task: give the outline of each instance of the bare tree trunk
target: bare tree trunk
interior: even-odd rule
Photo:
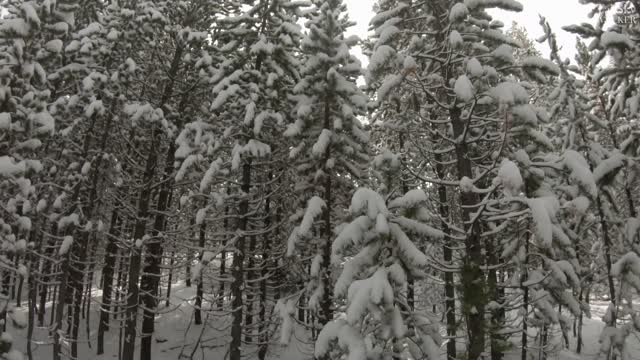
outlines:
[[[462,302],[463,314],[467,322],[467,329],[469,338],[468,353],[469,359],[478,359],[485,350],[485,328],[484,315],[487,298],[483,271],[481,267],[483,258],[481,241],[477,223],[472,223],[467,231],[467,237],[465,241],[466,254],[463,260],[462,277]],[[465,177],[474,178],[469,150],[466,141],[461,141],[455,145],[458,179]],[[473,208],[478,204],[478,198],[476,194],[471,192],[461,192],[460,196],[464,223],[471,223]],[[455,105],[450,111],[450,117],[453,130],[454,138],[461,138],[465,132],[465,125],[461,118],[461,110]]]
[[[150,241],[147,245],[147,254],[143,274],[141,280],[141,285],[142,293],[141,300],[144,304],[140,353],[140,360],[151,360],[151,340],[152,335],[155,330],[155,310],[158,305],[158,292],[161,273],[160,265],[162,260],[164,248],[162,243],[164,238],[163,234],[166,228],[166,218],[165,213],[169,209],[172,197],[173,183],[173,172],[175,148],[175,141],[172,141],[168,148],[165,161],[165,167],[163,172],[162,185],[157,202],[153,228]]]
[[[126,283],[126,279],[124,279],[124,274],[127,272],[128,262],[129,261],[125,262],[125,257],[118,251],[117,275],[116,284],[115,301],[116,299],[117,306],[121,306],[120,301],[122,297],[122,290]],[[114,320],[117,320],[119,316],[117,312],[114,310],[113,315]]]
[[[35,326],[35,318],[37,295],[37,289],[36,280],[33,275],[34,258],[33,253],[30,252],[27,256],[28,278],[28,313],[27,344],[27,356],[29,360],[33,360],[32,343],[33,333]],[[31,231],[30,236],[32,240],[36,236],[37,226],[35,226]],[[39,236],[38,245],[42,246],[42,236]]]
[[[251,184],[251,164],[250,160],[246,160],[243,166],[242,177],[242,186],[241,188],[243,197],[240,202],[239,210],[240,216],[238,229],[241,233],[236,243],[233,259],[232,270],[233,280],[231,284],[232,306],[232,315],[233,317],[231,331],[231,339],[229,357],[230,360],[241,360],[242,329],[243,309],[244,305],[243,301],[245,246],[246,237],[245,232],[247,228],[248,220],[249,200],[248,196]]]
[[[140,275],[141,261],[141,249],[133,248],[129,269],[126,316],[125,336],[123,348],[123,360],[133,360],[134,356],[139,298],[139,287],[138,283]],[[136,224],[134,228],[134,240],[141,240],[144,236],[146,232],[146,225],[150,200],[150,193],[158,158],[157,148],[159,144],[160,130],[159,132],[158,124],[154,123],[151,135],[152,139],[148,151],[142,185],[143,187],[139,197],[137,209],[138,209]],[[175,50],[168,74],[168,81],[163,91],[163,94],[158,107],[166,111],[165,106],[173,94],[174,86],[182,57],[183,48],[179,45]]]
[[[251,235],[248,249],[247,276],[247,284],[245,285],[246,301],[245,330],[245,342],[250,344],[253,340],[251,335],[253,322],[253,306],[255,299],[253,285],[253,280],[255,277],[254,266],[255,268],[254,255],[256,244],[256,235]]]
[[[529,308],[528,310],[529,298],[529,287],[524,284],[528,280],[529,252],[529,237],[528,232],[525,232],[525,259],[524,263],[522,267],[522,272],[520,281],[521,287],[523,291],[523,317],[522,334],[521,347],[522,345],[521,354],[521,360],[527,360],[528,344],[528,316]],[[519,236],[519,231],[517,233]]]
[[[171,254],[170,261],[168,278],[167,282],[166,303],[166,307],[170,307],[170,302],[172,285],[173,277],[173,269],[174,261],[175,251],[172,251]]]
[[[322,315],[319,320],[323,326],[333,319],[333,310],[332,305],[333,293],[333,289],[331,285],[331,275],[330,271],[331,261],[332,232],[331,211],[333,206],[332,199],[332,178],[330,174],[326,174],[324,186],[324,200],[326,205],[322,217],[324,221],[322,236],[324,239],[322,246],[322,268],[324,271],[322,282],[323,290],[323,296],[321,302],[321,307]],[[333,101],[332,95],[328,94],[325,100],[324,113],[324,123],[323,125],[325,129],[331,129],[331,105]],[[331,157],[331,146],[328,145],[324,155],[324,162],[326,165]]]
[[[125,314],[125,329],[123,351],[123,360],[133,360],[137,333],[137,318],[139,298],[139,280],[141,264],[141,248],[136,247],[136,244],[132,244],[132,247],[128,275],[127,294]],[[146,232],[146,227],[150,198],[150,189],[153,177],[157,159],[156,146],[156,139],[159,135],[156,130],[157,126],[154,124],[154,130],[152,133],[152,144],[147,157],[145,173],[143,177],[143,188],[138,199],[137,214],[133,237],[134,241],[140,241],[144,236]]]
[[[194,314],[194,321],[196,325],[202,325],[202,318],[201,309],[203,301],[203,279],[202,272],[198,275],[198,280],[196,292],[196,296]],[[200,250],[199,261],[201,262],[203,258],[203,255],[206,244],[205,229],[206,231],[206,224],[203,220],[199,227],[199,246]]]
[[[267,197],[265,204],[265,211],[264,226],[265,232],[263,236],[261,267],[260,295],[259,324],[258,333],[260,334],[259,341],[258,360],[265,360],[268,347],[269,338],[267,333],[268,327],[266,324],[267,288],[267,278],[269,271],[269,260],[272,256],[270,239],[271,233],[269,229],[271,225],[271,197]],[[270,182],[273,176],[270,172],[267,181]],[[269,189],[267,189],[267,193],[270,193]]]
[[[227,252],[224,250],[222,250],[220,255],[221,259],[220,262],[219,275],[221,279],[219,283],[217,306],[220,310],[223,308],[224,304],[225,287],[224,278],[226,274],[226,270]],[[229,213],[229,208],[228,205],[225,209],[225,216],[223,222],[223,227],[226,232],[228,229],[229,223],[228,219]],[[223,238],[221,246],[222,249],[225,249],[226,245],[226,240],[227,239]]]
[[[16,306],[19,307],[21,306],[22,292],[24,284],[24,278],[22,275],[18,275],[19,280],[18,280],[17,284],[16,299]]]
[[[501,307],[503,303],[503,300],[498,283],[498,277],[496,267],[499,263],[499,260],[496,248],[492,238],[486,239],[487,264],[490,269],[488,272],[488,288],[489,294],[492,294],[494,302]],[[491,332],[490,336],[491,352],[491,360],[502,360],[504,357],[504,350],[503,339],[500,333],[504,325],[504,320],[501,313],[501,308],[491,309]]]
[[[45,258],[41,259],[42,278],[41,276],[40,294],[39,292],[40,299],[37,319],[39,326],[44,326],[44,320],[46,309],[47,296],[52,296],[48,292],[50,278],[50,274],[54,271],[55,267],[46,257],[50,257],[53,253],[53,249],[55,245],[55,238],[58,232],[57,223],[55,220],[51,226],[51,235],[47,242],[47,250],[45,253]],[[55,303],[52,307],[52,314],[55,307]]]
[[[446,271],[444,274],[445,286],[444,284],[445,306],[445,313],[447,328],[447,334],[448,338],[447,345],[447,360],[451,360],[457,358],[456,341],[456,327],[455,292],[454,275],[452,271]],[[447,235],[451,233],[447,222],[449,218],[449,209],[447,191],[445,185],[439,185],[438,189],[439,207],[438,205],[440,215],[443,220],[441,224],[443,232]],[[446,265],[453,267],[453,252],[451,246],[446,243],[443,246],[443,257]],[[435,163],[436,161],[436,172],[439,179],[445,180],[445,173],[440,154],[436,154]]]
[[[192,276],[191,272],[192,260],[191,262],[192,254],[191,250],[187,250],[186,257],[185,278],[185,283],[186,287],[191,287],[192,283],[191,280]]]
[[[53,347],[53,360],[60,360],[61,356],[62,342],[61,343],[62,321],[67,294],[67,275],[69,272],[69,253],[67,253],[62,260],[60,279],[61,277],[58,293],[58,297],[55,312],[55,322],[52,322],[54,326],[53,331],[54,340]]]
[[[119,208],[114,208],[111,215],[111,222],[109,231],[107,235],[107,245],[105,251],[105,263],[102,270],[102,301],[100,313],[100,318],[98,327],[97,348],[97,354],[100,355],[104,353],[104,333],[109,330],[109,316],[111,309],[113,287],[115,264],[118,250],[116,240],[120,235],[121,220],[119,216]]]

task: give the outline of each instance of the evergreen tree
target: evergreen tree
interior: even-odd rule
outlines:
[[[356,80],[362,73],[360,62],[349,52],[359,39],[352,37],[346,38],[344,32],[352,24],[345,15],[346,8],[341,0],[314,0],[313,4],[315,11],[306,25],[308,32],[302,42],[303,61],[300,80],[294,88],[297,104],[294,109],[294,122],[290,124],[284,134],[296,142],[288,157],[295,162],[296,180],[295,186],[302,204],[308,203],[300,224],[293,231],[289,239],[287,255],[294,255],[303,242],[316,248],[302,249],[304,254],[309,251],[316,254],[313,261],[311,279],[307,287],[309,294],[308,307],[317,314],[321,323],[325,324],[333,319],[334,307],[333,302],[331,268],[331,246],[334,234],[333,230],[341,215],[340,206],[345,194],[351,191],[354,182],[361,178],[368,159],[366,146],[368,137],[358,118],[366,112],[367,99],[356,85]],[[317,233],[314,229],[317,218],[321,218]]]

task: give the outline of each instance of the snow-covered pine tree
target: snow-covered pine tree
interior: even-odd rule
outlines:
[[[510,212],[510,207],[519,207],[517,198],[523,189],[502,181],[503,172],[519,172],[513,160],[519,144],[530,142],[534,150],[545,145],[545,138],[538,130],[539,124],[547,119],[544,112],[530,104],[529,81],[546,81],[549,74],[557,75],[558,71],[553,64],[536,57],[525,56],[517,62],[512,51],[521,44],[502,33],[502,22],[492,19],[486,10],[492,8],[515,11],[523,10],[520,2],[509,1],[439,1],[432,4],[414,4],[404,1],[385,1],[380,3],[380,10],[372,21],[377,37],[373,46],[369,71],[369,82],[378,89],[377,98],[381,112],[398,107],[411,118],[424,124],[433,153],[426,161],[435,161],[438,165],[416,176],[441,186],[458,187],[459,198],[454,204],[454,214],[461,214],[460,225],[450,223],[447,227],[455,231],[449,238],[464,241],[463,261],[460,266],[462,318],[466,326],[469,339],[468,356],[474,360],[485,352],[485,337],[489,326],[485,322],[485,311],[491,310],[493,320],[491,348],[493,357],[500,358],[505,349],[499,336],[504,319],[502,286],[494,269],[484,273],[482,267],[485,262],[492,267],[509,260],[497,256],[511,240],[516,241],[515,234],[505,230],[510,219],[516,222],[518,211]],[[455,346],[448,347],[448,357],[455,357]],[[503,192],[496,191],[502,186],[507,189]],[[424,24],[414,19],[427,19]],[[442,168],[447,163],[456,165]],[[523,199],[525,213],[527,201]],[[494,175],[496,180],[488,181]]]
[[[197,224],[208,217],[215,221],[223,217],[210,215],[233,209],[231,228],[238,234],[232,242],[221,241],[216,250],[208,251],[197,268],[197,277],[216,256],[226,263],[226,247],[233,248],[232,279],[230,286],[232,315],[230,359],[240,359],[243,341],[251,344],[260,342],[259,358],[264,360],[269,339],[265,338],[268,300],[266,268],[282,247],[271,243],[276,232],[270,225],[275,213],[280,213],[286,200],[274,180],[285,176],[287,150],[282,134],[292,111],[291,90],[299,79],[299,63],[297,51],[302,36],[297,22],[303,2],[273,0],[269,1],[256,1],[246,8],[240,8],[220,20],[217,31],[220,62],[216,64],[202,62],[205,72],[211,75],[209,82],[213,84],[210,119],[203,119],[187,124],[179,139],[178,157],[183,162],[177,177],[183,177],[188,171],[200,178],[200,187],[193,194],[207,199],[206,206],[198,211]],[[204,174],[196,170],[198,161],[209,165]],[[228,225],[220,224],[219,232],[223,238]],[[260,287],[255,286],[259,268],[261,275]],[[256,262],[257,257],[263,259],[261,264]],[[251,336],[252,332],[258,334],[257,339]]]
[[[587,2],[597,4],[593,12],[599,16],[596,25],[586,24],[565,26],[565,30],[578,34],[583,39],[589,41],[587,48],[582,49],[582,68],[578,68],[587,79],[585,118],[580,128],[573,132],[572,140],[587,146],[589,153],[589,161],[600,190],[597,205],[598,215],[603,238],[602,250],[607,272],[606,276],[611,303],[603,319],[606,325],[601,335],[601,352],[602,356],[619,355],[624,359],[629,357],[628,337],[631,332],[640,330],[638,319],[638,310],[634,308],[632,301],[633,293],[638,294],[637,273],[634,260],[640,252],[638,244],[638,216],[635,198],[638,168],[635,160],[638,154],[637,116],[639,95],[636,83],[640,75],[634,68],[638,60],[639,49],[637,40],[638,24],[617,23],[605,29],[606,19],[613,11],[638,11],[637,3],[633,6],[628,2],[622,2],[618,5]],[[630,319],[618,327],[618,322],[624,318]],[[601,65],[608,58],[608,66]],[[616,237],[622,241],[616,242]],[[626,219],[621,222],[620,217]]]
[[[140,301],[144,302],[140,355],[143,360],[151,357],[151,338],[154,331],[154,321],[164,244],[167,239],[165,232],[168,215],[172,209],[172,202],[175,144],[179,125],[195,113],[201,112],[199,100],[189,95],[199,92],[200,86],[193,56],[209,46],[208,39],[211,23],[215,17],[217,6],[205,1],[175,3],[166,1],[150,2],[146,1],[121,7],[116,4],[109,5],[107,16],[101,18],[104,23],[93,25],[107,28],[107,39],[120,43],[110,76],[114,93],[118,94],[115,111],[125,122],[122,127],[124,142],[122,150],[130,153],[118,154],[126,174],[127,184],[119,193],[126,196],[131,205],[125,217],[131,220],[121,235],[125,240],[121,242],[129,256],[125,318],[124,340],[122,357],[129,360],[134,357]],[[102,337],[105,330],[104,326],[101,330]]]
[[[359,40],[355,37],[345,37],[345,30],[352,25],[345,14],[346,8],[342,0],[313,0],[313,13],[306,25],[308,33],[302,42],[303,61],[300,80],[294,88],[297,104],[294,111],[294,120],[283,134],[296,142],[288,155],[296,167],[295,189],[299,198],[299,204],[307,208],[293,219],[302,218],[300,224],[294,228],[289,238],[287,255],[316,253],[311,279],[307,286],[309,295],[308,306],[318,317],[321,324],[326,324],[333,319],[333,289],[331,273],[331,246],[334,235],[333,229],[339,222],[340,208],[362,174],[368,160],[367,149],[368,134],[364,130],[358,117],[365,114],[368,98],[356,87],[356,79],[363,73],[359,62],[349,51]]]
[[[442,338],[439,332],[440,326],[435,314],[428,313],[424,307],[416,309],[411,302],[409,278],[418,279],[427,277],[430,260],[411,238],[443,239],[444,233],[427,224],[438,219],[427,210],[428,198],[423,190],[412,190],[402,194],[397,189],[404,187],[397,175],[400,165],[399,156],[386,151],[376,157],[372,164],[381,188],[377,191],[361,187],[354,193],[350,208],[350,221],[340,226],[332,246],[332,263],[343,268],[334,286],[334,297],[346,300],[345,318],[335,320],[325,325],[316,342],[315,354],[316,358],[339,358],[341,353],[347,353],[349,358],[357,359],[372,358],[402,358],[406,357],[436,359],[440,357],[440,346]],[[311,276],[316,276],[323,258],[316,256],[311,268]],[[425,246],[427,250],[432,250],[433,243]]]
[[[49,105],[58,95],[51,75],[62,65],[61,54],[64,42],[74,24],[73,13],[77,6],[76,1],[61,1],[56,5],[26,1],[13,1],[3,5],[3,17],[0,22],[1,69],[0,74],[0,178],[2,193],[0,200],[3,204],[1,217],[3,250],[2,293],[1,318],[3,332],[9,329],[8,321],[12,319],[13,327],[28,327],[27,334],[28,342],[26,348],[28,356],[32,356],[31,338],[34,328],[34,306],[29,306],[25,313],[18,313],[10,300],[15,295],[19,304],[23,285],[28,284],[28,302],[33,304],[39,279],[38,269],[39,251],[43,237],[42,228],[47,226],[46,198],[49,188],[36,187],[36,183],[46,183],[47,172],[43,171],[46,164],[50,140],[60,126],[56,122],[55,111]],[[11,345],[11,335],[3,334],[2,357],[15,358],[22,357]]]

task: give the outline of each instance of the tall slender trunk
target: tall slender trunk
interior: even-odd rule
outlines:
[[[41,269],[42,275],[39,296],[39,306],[37,320],[39,326],[44,326],[44,320],[46,309],[47,296],[52,295],[48,293],[50,277],[50,275],[54,271],[55,267],[51,261],[45,258],[41,259]],[[51,257],[53,253],[54,248],[58,231],[57,226],[57,222],[53,222],[51,226],[51,235],[47,242],[47,249],[45,252],[45,257]],[[55,304],[52,308],[55,308]]]
[[[521,360],[527,360],[528,346],[528,315],[529,311],[528,307],[529,301],[529,287],[524,284],[528,280],[529,254],[529,233],[527,230],[525,233],[525,260],[522,266],[522,271],[520,280],[520,284],[523,291],[523,316],[522,325],[521,356]],[[519,237],[519,230],[517,234]],[[526,193],[528,194],[528,190]]]
[[[97,346],[97,354],[100,355],[104,353],[104,333],[109,330],[109,317],[111,309],[114,274],[115,264],[118,250],[116,240],[120,234],[121,220],[119,214],[119,210],[116,206],[112,211],[109,231],[107,235],[107,245],[105,251],[105,263],[102,270],[102,299],[98,329]]]
[[[608,223],[604,212],[600,195],[597,195],[596,201],[602,233],[604,245],[604,251],[605,263],[607,274],[607,279],[611,303],[615,306],[617,306],[615,284],[612,274],[611,245],[611,240],[608,227]],[[616,327],[617,317],[617,311],[612,311],[611,321],[609,326]]]
[[[490,238],[486,240],[487,264],[489,266],[488,277],[488,293],[493,295],[493,300],[499,307],[491,310],[491,332],[490,336],[491,354],[491,360],[502,360],[504,357],[504,350],[503,339],[500,333],[504,325],[501,309],[503,302],[503,297],[501,294],[501,288],[498,282],[498,275],[495,266],[499,264],[499,260],[496,247],[495,246],[494,239]]]
[[[270,239],[271,233],[269,229],[271,225],[271,197],[267,197],[265,204],[265,210],[264,227],[265,231],[263,235],[261,266],[260,296],[259,323],[258,333],[260,334],[259,342],[258,359],[261,360],[265,360],[268,346],[268,339],[266,320],[267,292],[267,276],[269,272],[269,259],[272,257]],[[274,175],[270,174],[268,176],[267,182],[270,182]],[[267,189],[267,193],[270,193],[269,189]]]
[[[58,290],[58,295],[55,313],[55,322],[53,322],[54,327],[53,332],[54,339],[53,348],[53,360],[61,360],[61,355],[62,343],[61,339],[62,327],[62,321],[67,295],[67,280],[68,282],[67,276],[69,273],[69,257],[70,253],[67,253],[62,260],[60,278],[60,282]]]
[[[241,233],[236,243],[235,249],[233,257],[232,270],[233,280],[231,284],[232,306],[232,318],[230,353],[229,360],[241,360],[242,329],[243,309],[244,304],[243,301],[245,246],[247,223],[248,225],[249,197],[248,199],[251,183],[251,164],[250,160],[245,160],[242,173],[242,184],[241,188],[242,192],[239,210],[240,215],[239,220],[238,229]]]
[[[17,275],[18,279],[18,280],[16,284],[17,288],[15,302],[16,300],[16,306],[19,307],[21,306],[22,297],[22,293],[24,284],[24,276],[20,274]]]
[[[456,343],[456,329],[455,292],[454,275],[452,271],[445,271],[444,276],[445,314],[448,340],[447,343],[447,360],[451,360],[457,358]],[[445,185],[438,185],[438,197],[439,203],[438,207],[440,216],[443,219],[441,225],[445,236],[449,234],[450,230],[447,222],[449,218],[449,209],[447,191]],[[445,242],[443,245],[443,257],[446,265],[453,267],[453,252],[451,246]],[[439,179],[445,180],[445,171],[442,162],[442,157],[438,152],[435,156],[436,168],[436,173]]]
[[[201,272],[198,277],[194,314],[195,320],[195,325],[202,325],[202,314],[203,292],[203,277]],[[206,238],[205,234],[206,228],[206,224],[203,220],[199,227],[199,246],[200,250],[199,261],[202,262],[204,250],[206,246]]]
[[[223,237],[221,247],[223,249],[221,252],[220,259],[219,277],[220,275],[219,287],[218,291],[217,304],[218,309],[222,309],[224,305],[225,285],[224,278],[226,274],[226,270],[227,252],[224,250],[226,246],[226,239],[227,238]],[[225,209],[225,214],[223,222],[223,228],[225,232],[228,230],[229,224],[228,215],[229,217],[229,208],[228,205]]]
[[[465,242],[466,253],[463,260],[462,279],[462,302],[463,314],[467,322],[467,329],[469,338],[468,353],[469,359],[478,359],[485,350],[485,337],[486,329],[484,316],[487,300],[484,275],[481,265],[483,257],[481,240],[477,223],[465,225],[467,235]],[[465,140],[456,144],[455,148],[457,169],[459,180],[464,177],[473,178],[473,173],[469,149]],[[471,192],[461,192],[460,196],[464,223],[468,224],[472,219],[473,207],[478,204],[478,198],[476,194]],[[455,105],[450,111],[450,117],[453,130],[454,138],[461,138],[465,131],[465,125],[461,117],[461,110]]]
[[[256,246],[256,235],[252,235],[250,238],[249,245],[247,251],[248,256],[247,267],[247,283],[245,286],[246,300],[245,329],[245,343],[250,343],[254,340],[251,335],[253,323],[253,307],[255,300],[253,284],[253,281],[255,277],[255,269],[254,254]]]
[[[123,349],[123,360],[133,360],[136,340],[137,317],[139,300],[139,281],[141,265],[141,250],[134,247],[132,250],[128,275],[128,283],[125,334]],[[143,178],[142,187],[138,201],[137,208],[137,217],[133,236],[134,240],[140,240],[145,236],[150,199],[150,195],[152,183],[154,177],[158,159],[158,155],[157,148],[159,144],[160,131],[158,123],[153,123],[152,126],[150,147],[148,151]],[[175,50],[168,74],[168,82],[164,88],[162,97],[158,107],[166,111],[165,106],[173,94],[174,86],[178,73],[183,51],[183,46],[178,46]]]
[[[186,262],[185,271],[185,286],[187,287],[191,287],[192,283],[191,284],[192,273],[191,275],[192,259],[192,251],[188,248],[186,255],[186,259],[185,264]]]
[[[171,294],[173,277],[173,271],[175,251],[172,251],[171,253],[167,283],[166,302],[166,307],[169,307],[170,305]]]
[[[33,333],[35,326],[35,318],[37,295],[37,285],[32,273],[34,261],[34,255],[30,251],[26,257],[28,269],[27,276],[28,280],[28,306],[28,323],[26,344],[27,348],[27,356],[29,360],[33,360],[32,343]],[[35,225],[30,234],[31,242],[38,232],[37,220]],[[42,236],[39,236],[38,245],[42,245]]]
[[[116,306],[121,306],[122,304],[120,302],[122,298],[124,285],[125,285],[126,281],[124,278],[124,274],[127,272],[128,262],[128,257],[125,258],[121,251],[118,251],[117,257],[118,255],[117,272],[116,287],[117,291],[115,293],[115,298]],[[113,314],[113,319],[116,320],[119,318],[118,312],[114,311]],[[119,356],[121,353],[119,350]]]
[[[141,264],[141,249],[134,243],[132,247],[128,272],[127,296],[126,300],[125,319],[125,327],[123,351],[122,356],[124,360],[133,360],[137,333],[137,318],[139,298],[139,279]],[[142,184],[143,188],[137,202],[137,218],[135,223],[133,236],[134,242],[141,240],[144,236],[146,232],[146,225],[148,214],[150,198],[150,190],[155,171],[157,156],[156,147],[158,134],[156,124],[153,125],[151,148],[149,150]]]
[[[333,319],[333,311],[332,304],[333,296],[331,282],[331,275],[330,271],[331,259],[332,233],[331,212],[333,206],[332,199],[332,177],[328,171],[325,175],[324,190],[324,200],[326,205],[322,215],[324,222],[321,235],[324,240],[322,244],[322,268],[324,271],[322,282],[323,290],[323,295],[321,303],[321,307],[322,315],[319,320],[323,326]],[[327,95],[325,100],[324,113],[324,129],[331,130],[331,105],[333,101],[332,95]],[[327,164],[331,156],[331,145],[328,145],[324,155],[324,164]]]
[[[164,233],[166,226],[166,212],[170,206],[172,196],[173,184],[173,172],[175,148],[175,141],[171,141],[165,157],[165,167],[163,171],[162,186],[157,200],[155,217],[150,241],[147,245],[147,250],[143,272],[141,279],[141,287],[142,291],[141,300],[144,304],[140,353],[140,360],[151,360],[151,340],[152,335],[155,330],[155,310],[158,305],[158,291],[161,274],[161,265],[164,247],[163,246]]]

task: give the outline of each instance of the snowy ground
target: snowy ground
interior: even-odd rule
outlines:
[[[205,317],[203,325],[193,325],[193,301],[196,287],[186,288],[182,282],[174,285],[170,308],[165,309],[157,316],[156,325],[157,332],[154,336],[152,360],[182,359],[205,360],[223,360],[228,350],[228,340],[227,335],[230,324],[228,315],[212,313]],[[96,290],[90,314],[91,326],[87,337],[86,319],[81,320],[79,351],[79,359],[109,360],[118,358],[118,343],[119,335],[118,322],[111,321],[113,326],[105,339],[105,355],[96,356],[97,319],[99,315],[98,301],[100,293]],[[558,352],[547,357],[550,360],[573,360],[577,359],[594,360],[599,359],[598,354],[599,345],[598,338],[603,325],[600,318],[604,313],[608,304],[604,302],[592,302],[592,319],[585,319],[583,328],[584,344],[583,354],[579,356],[565,349],[558,348]],[[301,360],[311,358],[312,349],[300,332],[296,335],[287,348],[275,343],[270,346],[267,359],[280,360]],[[52,359],[52,347],[47,328],[36,328],[34,335],[35,343],[33,347],[35,360]],[[26,330],[11,329],[16,346],[26,354]],[[638,333],[630,337],[630,359],[640,359],[640,341]],[[246,346],[242,349],[249,359],[255,358],[256,347]],[[507,360],[520,360],[520,351],[507,355]],[[570,336],[570,350],[575,350],[575,338]],[[538,356],[532,355],[531,360],[537,360]],[[558,337],[554,343],[562,343]],[[65,345],[65,352],[70,350]],[[277,333],[273,338],[277,340]]]

